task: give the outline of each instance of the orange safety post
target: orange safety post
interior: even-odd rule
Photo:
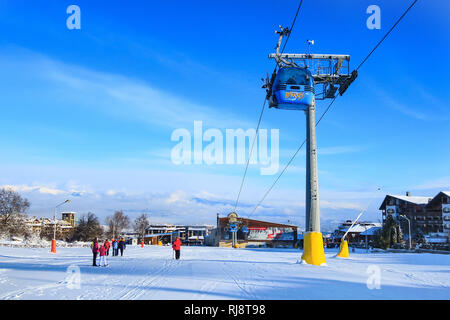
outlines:
[[[56,253],[56,241],[54,238],[51,243],[51,251],[52,253]]]

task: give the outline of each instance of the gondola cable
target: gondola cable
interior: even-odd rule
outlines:
[[[240,196],[246,176],[248,169],[249,164],[253,151],[254,146],[259,130],[260,125],[264,111],[267,100],[265,97],[262,107],[257,125],[256,131],[255,134],[250,150],[243,177],[241,183],[237,198],[235,203],[234,210],[235,212],[239,202]],[[299,12],[301,8],[303,0],[301,0],[290,28],[287,37],[286,41],[285,41],[282,49],[282,53],[283,53],[290,36],[291,32],[295,25],[297,18]],[[276,72],[276,68],[275,66],[274,73]]]

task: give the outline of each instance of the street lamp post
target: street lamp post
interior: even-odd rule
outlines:
[[[408,221],[408,225],[409,237],[408,235],[409,243],[409,250],[411,250],[411,230],[410,219],[408,219],[405,215],[401,215],[399,216],[407,220]]]
[[[56,206],[55,205],[54,212],[54,233],[51,246],[51,251],[52,253],[56,253],[56,211],[59,206],[61,206],[66,203],[70,202],[70,200],[65,200],[65,201],[61,203]]]

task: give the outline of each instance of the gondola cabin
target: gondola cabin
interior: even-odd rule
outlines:
[[[272,93],[269,99],[269,107],[274,107],[279,109],[298,110],[305,110],[314,102],[314,81],[310,71],[306,68],[294,67],[281,67],[278,71],[272,86]]]

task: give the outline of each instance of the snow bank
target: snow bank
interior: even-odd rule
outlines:
[[[11,239],[5,238],[7,237],[0,238],[0,246],[14,247],[23,248],[50,248],[51,244],[51,241],[42,239],[37,235],[32,235],[31,237],[25,240],[21,238],[16,237]],[[76,241],[71,243],[59,240],[57,240],[57,247],[90,247],[91,243],[89,242],[82,242]]]
[[[261,300],[269,299],[292,300],[325,299],[407,299],[413,300],[434,299],[450,300],[450,256],[437,254],[399,253],[369,253],[357,249],[348,259],[336,258],[337,249],[326,250],[327,267],[298,264],[302,252],[294,249],[274,249],[270,248],[240,249],[209,247],[181,247],[181,260],[174,260],[172,248],[163,246],[127,246],[124,256],[108,257],[109,267],[92,267],[91,248],[71,247],[59,247],[56,254],[49,253],[49,248],[32,248],[0,247],[0,299],[80,299],[84,300],[183,299],[194,300],[217,299],[238,299]]]

